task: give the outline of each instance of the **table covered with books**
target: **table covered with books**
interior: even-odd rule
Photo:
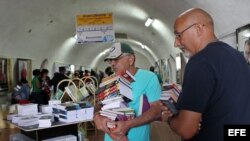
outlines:
[[[71,122],[67,122],[57,121],[53,122],[51,126],[49,127],[39,127],[39,124],[35,125],[23,127],[24,126],[19,126],[15,123],[9,122],[14,125],[21,130],[21,133],[32,139],[34,139],[37,141],[38,141],[55,137],[66,135],[76,135],[74,136],[78,137],[78,124],[84,122],[93,121],[91,120],[82,120],[84,121]]]
[[[93,120],[93,106],[89,105],[89,103],[85,103],[81,102],[82,103],[67,103],[53,104],[53,106],[49,108],[47,107],[43,108],[48,113],[41,113],[37,111],[37,104],[33,104],[17,105],[18,113],[16,114],[9,114],[7,118],[10,124],[12,124],[21,130],[22,134],[34,140],[39,141],[49,139],[56,137],[68,135],[73,135],[78,141],[78,127],[79,123],[87,122]],[[51,110],[51,113],[48,112],[48,108]]]

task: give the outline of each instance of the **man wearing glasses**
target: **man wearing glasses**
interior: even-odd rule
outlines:
[[[135,110],[136,118],[126,121],[120,121],[114,122],[116,128],[111,130],[107,127],[107,123],[111,121],[107,118],[98,114],[95,114],[94,119],[97,129],[101,130],[106,133],[105,136],[105,141],[117,140],[121,141],[125,140],[134,141],[149,141],[150,133],[150,128],[148,123],[159,117],[161,113],[160,104],[161,104],[158,100],[160,99],[161,89],[157,76],[153,73],[149,71],[136,68],[135,63],[136,58],[133,50],[128,44],[122,43],[116,43],[109,49],[109,55],[105,59],[109,64],[112,68],[116,75],[123,75],[127,69],[135,78],[135,81],[131,83],[132,89],[133,100],[127,104],[129,107]],[[143,113],[144,114],[139,115],[138,111],[139,109],[140,97],[142,94],[146,95],[148,100],[150,104],[150,109]]]
[[[162,106],[162,118],[167,121],[172,129],[185,140],[198,141],[223,141],[224,135],[228,135],[227,130],[224,132],[224,125],[230,124],[234,125],[245,124],[250,124],[250,104],[249,100],[250,96],[250,72],[244,59],[243,55],[227,44],[217,40],[217,39],[214,33],[214,27],[212,17],[202,9],[194,8],[186,11],[179,16],[177,18],[174,25],[175,39],[175,47],[181,49],[188,58],[189,56],[189,61],[186,66],[184,76],[184,81],[182,87],[182,91],[177,102],[178,114],[174,115],[171,112],[167,107]]]

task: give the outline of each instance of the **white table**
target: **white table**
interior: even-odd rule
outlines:
[[[91,120],[82,120],[84,121],[70,122],[66,122],[56,121],[52,123],[52,126],[48,127],[38,127],[38,124],[36,125],[24,127],[19,126],[16,124],[9,122],[21,130],[21,133],[37,141],[41,141],[42,140],[51,138],[66,135],[74,135],[78,138],[76,139],[79,140],[78,137],[78,124],[84,122],[93,121]]]

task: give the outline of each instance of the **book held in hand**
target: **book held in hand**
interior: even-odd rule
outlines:
[[[161,100],[161,101],[164,105],[168,107],[168,108],[173,114],[174,115],[178,113],[178,111],[175,106],[174,103],[169,100]]]
[[[163,104],[168,107],[170,111],[174,114],[177,114],[178,112],[177,108],[176,110],[176,105],[180,92],[180,90],[176,84],[165,84],[167,83],[163,84],[163,89],[162,94],[160,99]]]
[[[140,115],[147,111],[150,107],[150,104],[146,95],[144,94],[143,93],[140,97],[140,103],[139,108],[138,115]]]
[[[127,70],[126,71],[122,76],[124,78],[128,81],[130,82],[130,83],[135,81],[135,77]]]

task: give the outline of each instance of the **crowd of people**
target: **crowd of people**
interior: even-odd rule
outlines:
[[[66,67],[59,67],[59,72],[55,72],[53,78],[52,76],[52,80],[49,76],[49,72],[48,69],[41,69],[43,70],[38,69],[34,69],[32,73],[33,73],[33,76],[30,87],[28,81],[26,78],[22,78],[17,84],[13,91],[12,96],[11,102],[12,104],[17,103],[28,103],[30,102],[40,104],[38,105],[44,104],[48,104],[48,102],[51,98],[51,96],[55,95],[57,90],[57,86],[60,81],[71,78],[80,78],[80,79],[87,76],[92,76],[96,78],[98,82],[94,82],[97,87],[97,83],[101,83],[102,79],[107,76],[112,74],[113,73],[109,66],[106,68],[111,70],[107,71],[108,74],[104,74],[101,70],[97,74],[94,70],[88,71],[89,70],[81,71],[75,71],[75,72],[71,77],[69,71],[66,70]],[[64,89],[68,84],[68,82],[62,82],[59,86],[60,91],[64,91]]]

